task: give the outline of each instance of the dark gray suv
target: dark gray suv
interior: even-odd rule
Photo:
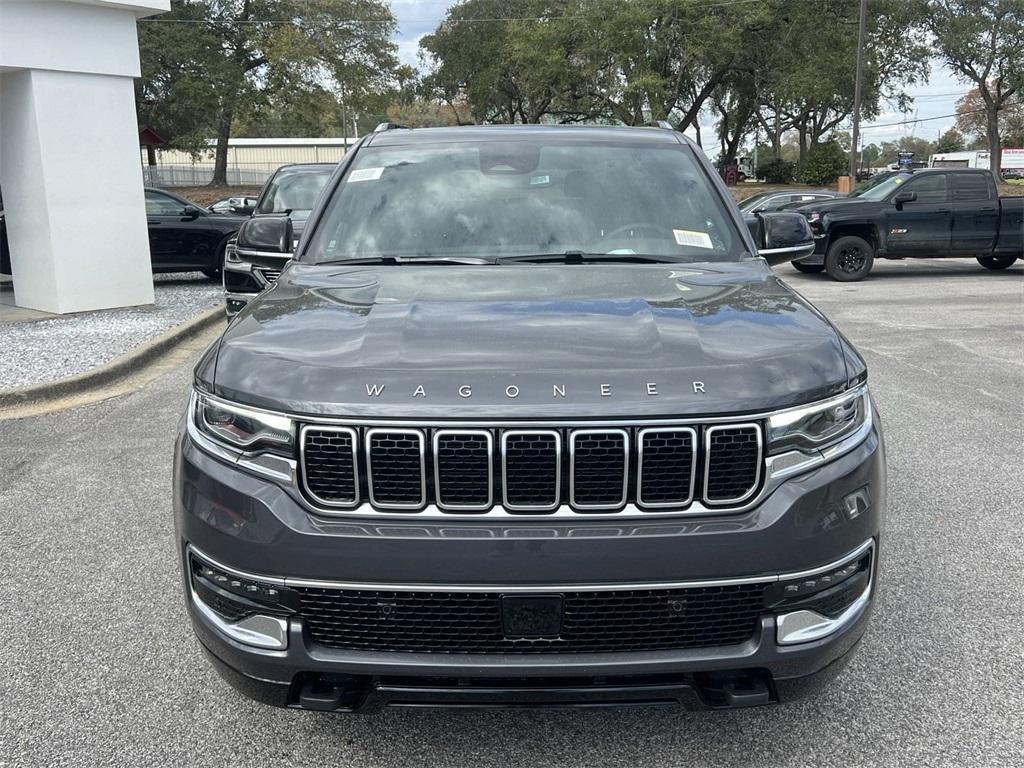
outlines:
[[[768,265],[808,255],[814,244],[804,216],[785,212],[742,217],[702,152],[679,133],[659,128],[505,126],[407,130],[386,126],[364,138],[336,169],[312,214],[298,251],[277,282],[242,311],[200,361],[176,448],[174,504],[187,607],[200,643],[224,679],[266,704],[335,712],[365,711],[384,706],[578,706],[676,702],[689,707],[726,708],[793,700],[834,677],[857,647],[874,601],[885,488],[883,444],[862,358],[824,316],[774,275]],[[238,247],[248,261],[277,260],[292,247],[288,217],[255,217],[239,232]]]

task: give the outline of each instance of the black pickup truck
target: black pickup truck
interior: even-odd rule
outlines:
[[[816,244],[814,255],[792,262],[798,270],[809,273],[825,271],[836,281],[862,280],[871,270],[875,258],[903,258],[974,257],[986,268],[995,270],[1007,268],[1024,255],[1024,197],[999,197],[993,175],[985,170],[936,168],[895,175],[857,197],[816,202],[799,208],[807,217],[814,233]]]

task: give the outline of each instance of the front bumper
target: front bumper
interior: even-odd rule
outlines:
[[[284,649],[258,648],[229,637],[192,599],[187,557],[191,547],[217,564],[251,575],[375,585],[423,585],[452,591],[465,584],[548,593],[552,584],[584,591],[588,585],[639,585],[769,576],[820,569],[877,540],[885,502],[884,456],[880,435],[873,431],[859,447],[830,463],[786,481],[756,507],[741,514],[645,521],[531,519],[505,522],[383,521],[327,519],[312,515],[274,483],[230,467],[197,448],[185,434],[179,440],[175,466],[175,508],[189,610],[197,636],[223,676],[242,692],[273,705],[356,712],[385,705],[504,706],[590,706],[595,704],[678,703],[688,707],[729,707],[789,700],[815,689],[837,673],[866,629],[877,581],[873,580],[855,614],[828,635],[789,645],[779,644],[775,617],[766,610],[749,640],[725,647],[637,652],[551,654],[378,652],[332,649],[313,643],[301,618],[286,622]],[[869,490],[871,505],[852,516],[843,511],[842,499],[863,487]],[[871,567],[877,573],[877,546]]]

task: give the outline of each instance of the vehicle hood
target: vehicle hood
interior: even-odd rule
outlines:
[[[679,415],[752,412],[819,399],[844,389],[848,379],[843,341],[824,317],[758,260],[714,265],[650,265],[316,266],[292,263],[274,286],[236,317],[222,337],[210,382],[197,372],[200,384],[231,400],[299,413],[403,417],[494,417]]]
[[[871,207],[878,207],[884,203],[877,201],[872,201],[861,198],[836,198],[831,200],[812,202],[798,208],[802,212],[817,211],[823,214],[828,213],[833,214],[855,213]]]

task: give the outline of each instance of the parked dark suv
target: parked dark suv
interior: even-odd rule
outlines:
[[[678,702],[690,707],[740,707],[795,699],[832,678],[852,655],[873,609],[885,492],[883,444],[862,358],[824,316],[773,274],[768,265],[811,253],[811,232],[802,214],[768,212],[744,221],[702,151],[677,132],[654,128],[504,126],[378,131],[365,137],[337,168],[313,212],[298,250],[275,284],[247,305],[196,365],[192,397],[175,447],[174,504],[186,602],[199,641],[222,676],[243,692],[269,704],[324,711],[364,711],[387,705],[577,705]],[[291,249],[291,221],[285,217],[255,217],[239,232],[238,251],[255,261]]]

